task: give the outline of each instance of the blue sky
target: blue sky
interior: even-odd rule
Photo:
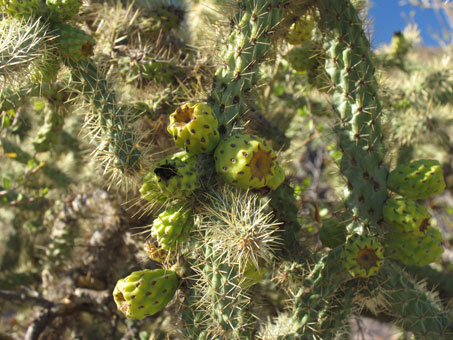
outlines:
[[[368,15],[373,19],[374,25],[374,34],[372,40],[373,48],[385,43],[389,43],[395,31],[402,31],[408,23],[415,21],[418,25],[421,31],[424,44],[430,46],[437,46],[438,44],[429,31],[435,31],[441,34],[441,26],[435,12],[431,9],[426,9],[411,5],[405,5],[401,6],[399,0],[371,0],[371,7]]]

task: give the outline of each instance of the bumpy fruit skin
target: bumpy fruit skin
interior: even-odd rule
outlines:
[[[77,14],[82,3],[80,0],[46,0],[46,4],[50,11],[49,16],[50,20],[55,22],[62,23],[72,18]]]
[[[437,160],[418,160],[409,163],[398,165],[389,175],[387,185],[389,189],[409,199],[423,199],[433,195],[441,193],[445,188],[446,184],[445,183],[441,166]]]
[[[403,198],[398,199],[390,198],[384,203],[383,212],[384,220],[392,226],[397,232],[404,233],[410,233],[418,235],[423,235],[425,230],[429,225],[429,220],[432,216],[422,205],[418,204],[414,201]]]
[[[385,252],[386,256],[396,259],[407,265],[414,265],[423,266],[433,262],[439,261],[443,250],[441,243],[442,239],[441,232],[437,229],[430,226],[425,231],[423,235],[419,235],[406,233],[390,232],[385,236]]]
[[[6,13],[11,16],[18,18],[22,18],[27,19],[33,16],[34,17],[46,16],[48,10],[44,4],[41,0],[0,0],[0,10]]]
[[[185,152],[181,152],[170,156],[159,162],[153,170],[146,174],[143,180],[143,184],[140,190],[143,198],[146,199],[150,190],[155,190],[155,185],[157,185],[165,196],[169,198],[180,198],[188,196],[196,189],[200,186],[196,159]]]
[[[362,236],[357,234],[352,234],[346,241],[343,251],[343,259],[344,265],[348,272],[354,277],[360,277],[364,278],[376,275],[384,261],[383,250],[379,242],[375,238]]]
[[[189,103],[178,108],[175,112],[170,115],[170,123],[167,129],[169,133],[173,136],[176,145],[183,148],[188,152],[192,154],[210,153],[217,146],[219,139],[218,122],[209,105],[202,103]]]
[[[314,22],[313,18],[309,15],[305,15],[295,22],[290,28],[287,38],[288,42],[293,45],[297,45],[302,43],[306,40],[310,38],[314,27]]]
[[[151,229],[151,235],[156,238],[161,247],[166,250],[172,250],[176,248],[177,243],[186,240],[193,226],[193,217],[190,210],[185,210],[180,207],[171,207],[163,212],[153,221],[153,225]]]
[[[275,190],[284,180],[284,173],[282,168],[276,162],[276,156],[273,150],[265,141],[258,137],[251,135],[236,135],[222,139],[216,149],[214,155],[216,170],[227,183],[244,189],[253,188],[261,188],[267,186]]]
[[[158,269],[152,270],[147,269],[134,272],[125,278],[119,280],[116,285],[113,293],[114,299],[118,309],[122,311],[128,318],[139,319],[143,319],[144,317],[153,315],[163,309],[172,299],[178,287],[178,279],[176,273],[170,270]]]
[[[82,60],[87,60],[93,53],[93,48],[95,43],[92,36],[77,28],[66,24],[61,24],[58,31],[59,36],[57,44],[58,46],[58,51],[63,59],[68,59],[75,62],[78,62]]]

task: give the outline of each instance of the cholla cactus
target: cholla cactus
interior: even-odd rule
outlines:
[[[350,316],[381,315],[419,339],[448,339],[453,337],[452,312],[407,273],[411,265],[421,266],[440,261],[443,249],[440,217],[433,198],[451,185],[451,169],[440,166],[447,163],[406,155],[407,165],[400,156],[395,167],[383,134],[401,133],[408,125],[396,127],[382,118],[387,111],[419,113],[428,101],[443,108],[451,106],[452,84],[447,66],[417,79],[416,95],[408,95],[411,85],[389,94],[379,88],[374,61],[385,70],[395,68],[408,74],[415,73],[410,56],[415,46],[406,42],[404,34],[395,37],[391,51],[375,59],[358,12],[366,7],[366,1],[336,0],[255,0],[192,2],[185,8],[177,1],[145,2],[83,5],[77,0],[24,1],[0,1],[5,12],[1,22],[0,60],[2,129],[0,135],[4,157],[29,168],[23,176],[12,176],[17,167],[6,168],[0,189],[1,203],[18,210],[21,204],[42,204],[18,212],[0,262],[0,289],[24,281],[23,270],[42,275],[31,284],[42,296],[19,297],[46,306],[45,321],[39,315],[27,332],[27,339],[43,338],[60,327],[78,329],[71,321],[91,318],[63,318],[67,314],[96,312],[92,322],[113,329],[112,336],[162,338],[205,340],[264,339],[268,340],[333,339],[348,336]],[[135,184],[111,197],[115,204],[105,204],[108,194],[92,195],[93,212],[86,213],[87,200],[68,198],[60,205],[61,190],[79,192],[89,185],[110,187],[121,181]],[[79,128],[90,138],[93,162],[111,177],[105,181],[88,163],[57,167],[72,158],[80,159],[78,135]],[[198,26],[211,27],[228,11],[228,23],[207,34],[184,20],[188,10]],[[32,107],[30,97],[44,97],[46,105],[42,111]],[[219,42],[210,51],[194,48],[215,37]],[[48,236],[41,224],[44,218],[56,222]],[[63,207],[59,219],[52,219],[50,206]],[[29,112],[45,114],[41,129]],[[61,275],[62,293],[55,295],[55,276]],[[284,138],[293,138],[295,144],[282,146]],[[34,244],[48,247],[36,253]],[[439,91],[424,88],[437,83]],[[202,4],[211,6],[209,11],[200,11]],[[444,143],[450,131],[445,123]],[[431,121],[427,114],[417,123]],[[388,63],[389,53],[398,63]],[[141,229],[134,236],[129,227]],[[325,126],[333,127],[333,132],[325,133]],[[14,246],[23,252],[15,257]],[[37,196],[24,201],[34,191]],[[440,125],[434,121],[432,131]]]

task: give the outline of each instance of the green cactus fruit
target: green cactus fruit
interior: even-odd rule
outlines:
[[[180,198],[189,196],[192,192],[200,186],[198,173],[197,170],[197,162],[196,158],[192,157],[185,152],[181,152],[176,154],[171,155],[160,162],[156,164],[155,168],[144,176],[143,184],[140,190],[143,198],[147,200],[147,197],[156,197],[153,195],[148,195],[150,191],[156,190],[156,183],[158,189],[160,189],[165,196],[169,198]]]
[[[429,219],[432,217],[426,208],[414,201],[403,198],[396,199],[394,198],[390,198],[384,203],[383,212],[384,220],[396,229],[394,230],[401,233],[411,233],[419,235],[423,234],[429,225]]]
[[[47,9],[44,3],[40,0],[0,0],[0,9],[5,13],[16,18],[20,18],[27,19],[31,17],[35,17],[46,16],[47,12]]]
[[[439,261],[442,253],[443,253],[443,248],[441,243],[442,239],[441,231],[428,225],[423,235],[418,235],[395,232],[389,232],[385,238],[385,252],[386,256],[396,259],[407,265],[412,265],[423,266],[433,262]]]
[[[212,113],[211,109],[207,104],[201,103],[190,103],[178,108],[175,112],[170,115],[170,123],[167,129],[169,133],[173,136],[176,145],[186,149],[186,151],[192,154],[210,153],[217,145],[219,140],[218,123],[217,118]]]
[[[59,37],[57,43],[58,51],[60,55],[64,60],[68,59],[74,62],[78,62],[82,60],[88,60],[93,53],[93,48],[95,43],[93,37],[82,30],[72,26],[65,24],[59,26],[58,32]]]
[[[362,236],[357,234],[352,234],[346,241],[343,251],[343,257],[344,265],[348,272],[354,277],[368,277],[376,275],[384,261],[383,250],[379,242],[375,238]]]
[[[283,169],[277,165],[275,153],[269,145],[261,138],[251,135],[235,135],[223,139],[216,148],[214,155],[216,170],[227,183],[244,189],[253,188],[260,188],[268,186],[272,189],[276,189],[284,180],[284,176]]]
[[[409,199],[423,199],[433,195],[441,193],[445,188],[446,184],[445,183],[441,166],[437,160],[419,160],[397,166],[389,175],[387,183],[389,189]]]
[[[347,235],[346,224],[342,221],[336,217],[331,217],[322,221],[322,226],[319,233],[320,239],[324,247],[334,248],[340,245],[344,244]]]
[[[273,190],[277,189],[284,180],[285,178],[285,172],[283,168],[278,164],[276,164],[274,171],[274,176],[268,179],[266,186],[271,189]]]
[[[311,37],[311,33],[314,28],[314,22],[313,18],[309,15],[305,15],[300,18],[291,26],[287,36],[287,41],[293,45],[297,45],[302,43]]]
[[[176,248],[177,244],[187,238],[193,226],[193,217],[190,210],[185,210],[180,207],[171,207],[163,212],[153,221],[153,225],[151,229],[151,235],[156,239],[163,249],[168,250],[172,250]]]
[[[46,0],[46,4],[50,11],[49,15],[49,19],[54,22],[63,23],[75,16],[78,12],[82,4],[81,0]]]
[[[144,317],[153,315],[163,309],[173,298],[178,287],[178,279],[176,273],[170,270],[158,269],[152,270],[147,269],[134,272],[125,278],[119,280],[116,285],[113,293],[114,299],[118,309],[122,311],[128,318],[139,319],[143,319]]]

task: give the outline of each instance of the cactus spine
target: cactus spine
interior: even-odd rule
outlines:
[[[80,84],[81,92],[85,95],[87,99],[94,107],[95,115],[91,117],[94,127],[101,136],[100,142],[96,151],[107,156],[104,160],[106,167],[114,170],[117,169],[121,174],[132,175],[138,171],[141,158],[141,153],[137,146],[138,142],[138,138],[129,127],[129,122],[130,118],[127,112],[117,105],[114,92],[109,91],[107,81],[92,61],[76,63],[68,61],[72,69],[73,76]]]
[[[208,101],[212,106],[219,123],[219,131],[222,135],[231,130],[234,123],[238,120],[249,110],[248,101],[251,92],[258,82],[258,71],[260,63],[264,61],[271,49],[271,37],[282,18],[284,3],[276,0],[258,0],[256,1],[237,1],[238,9],[232,23],[232,29],[221,57],[223,63],[216,73],[210,97]]]
[[[350,1],[320,0],[318,4],[320,12],[322,27],[326,32],[326,71],[330,76],[334,90],[333,99],[341,120],[335,130],[338,137],[339,146],[343,154],[340,166],[340,170],[347,180],[348,187],[345,193],[346,208],[353,219],[348,227],[349,231],[360,231],[367,224],[376,234],[379,223],[382,218],[382,206],[388,196],[386,187],[387,169],[383,161],[385,151],[382,141],[382,132],[380,121],[382,106],[377,95],[377,85],[374,73],[374,67],[371,60],[370,45],[355,10]]]

